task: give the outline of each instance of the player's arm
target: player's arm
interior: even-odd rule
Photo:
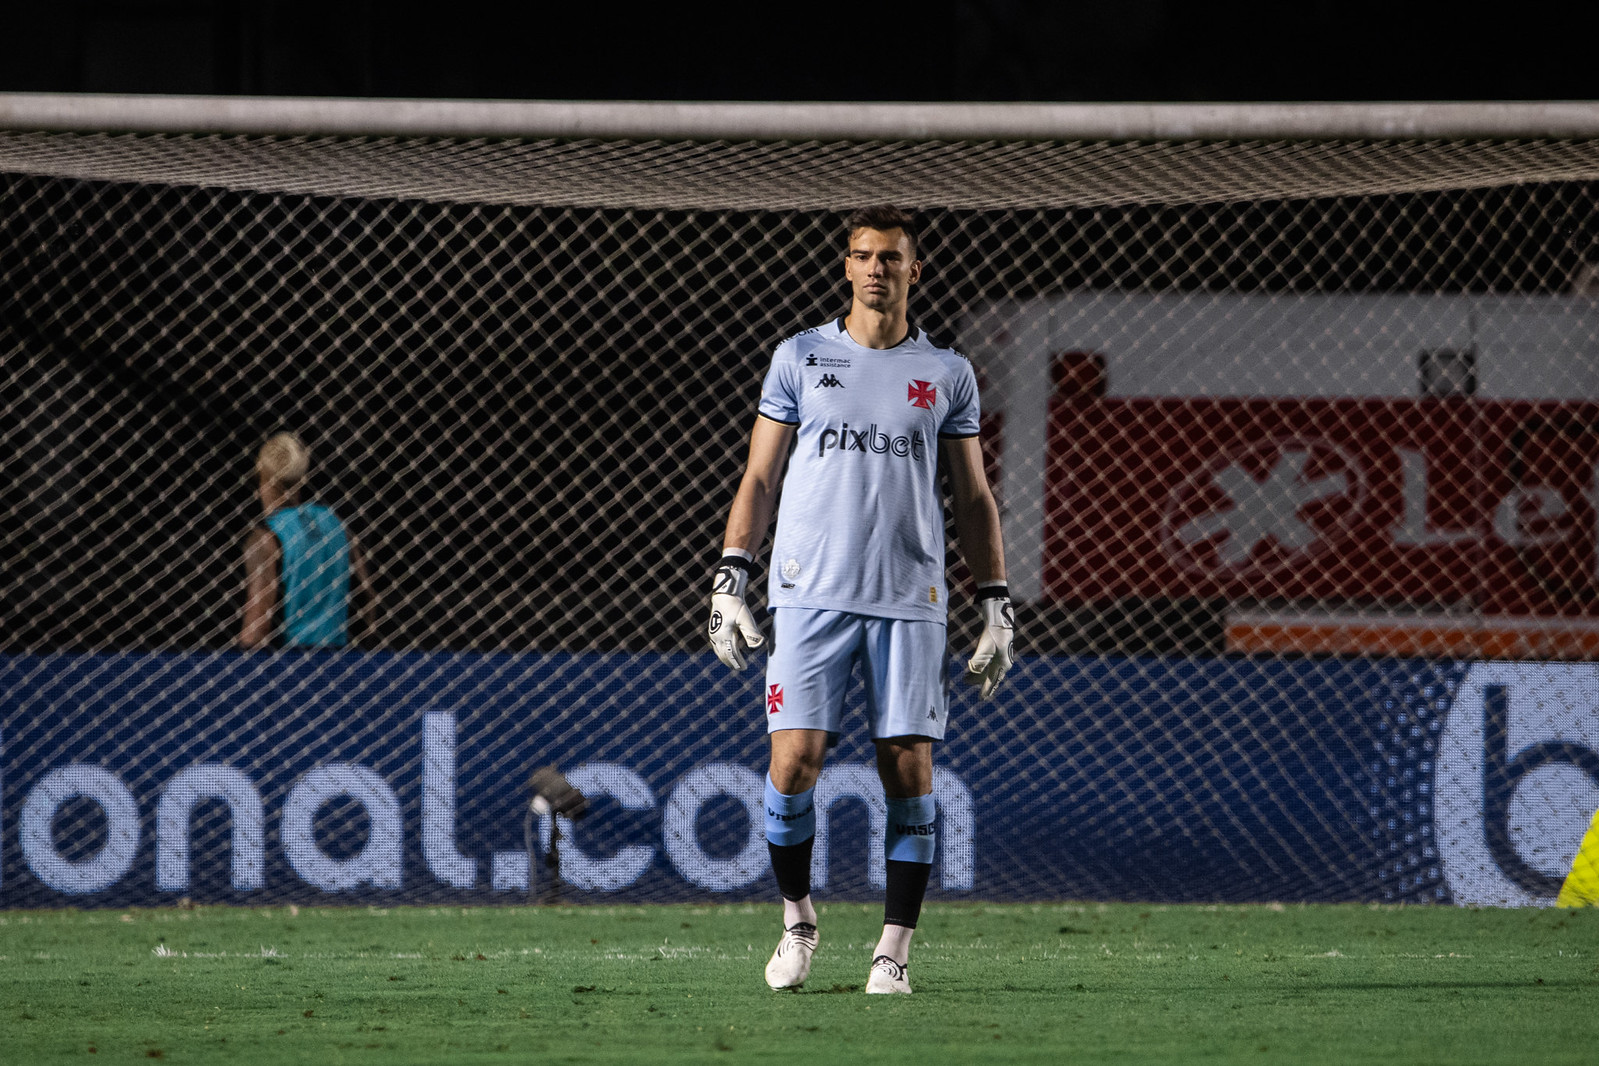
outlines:
[[[984,629],[967,669],[967,681],[981,685],[981,697],[987,699],[998,688],[1014,659],[1014,613],[1009,599],[999,513],[986,476],[979,437],[942,439],[941,450],[948,477],[956,532],[966,564],[976,583],[978,603],[984,618]]]
[[[978,585],[994,582],[1002,584],[1007,581],[998,508],[987,481],[979,437],[942,439],[941,449],[950,487],[955,528],[965,562]]]
[[[719,658],[732,669],[743,669],[747,664],[746,652],[766,643],[744,598],[755,555],[764,542],[771,521],[784,464],[797,427],[757,416],[751,435],[745,471],[730,510],[721,558],[714,574],[708,637]]]
[[[248,534],[244,547],[245,583],[245,599],[239,645],[247,649],[265,647],[270,639],[273,622],[278,610],[278,576],[281,554],[276,537],[265,527],[257,527]]]
[[[352,582],[351,593],[354,609],[353,616],[352,637],[359,636],[363,641],[370,642],[374,639],[377,608],[377,596],[365,555],[355,534],[347,530]]]
[[[723,547],[724,556],[730,549],[746,554],[752,559],[764,542],[774,509],[784,463],[790,449],[797,427],[757,415],[751,434],[746,468],[730,511]]]

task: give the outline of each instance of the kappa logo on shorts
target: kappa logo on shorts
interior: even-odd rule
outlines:
[[[919,380],[912,380],[908,386],[908,401],[914,406],[925,409],[930,409],[937,403],[937,388],[930,382]]]
[[[767,711],[768,715],[778,713],[783,707],[783,690],[780,684],[768,685],[766,700],[767,704]]]

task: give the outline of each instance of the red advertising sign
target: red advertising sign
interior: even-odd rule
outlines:
[[[1131,597],[1200,597],[1269,604],[1312,603],[1543,616],[1599,616],[1594,497],[1599,490],[1599,404],[1451,399],[1078,398],[1058,400],[1051,408],[1045,502],[1045,598],[1071,605]]]

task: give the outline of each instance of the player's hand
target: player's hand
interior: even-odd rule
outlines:
[[[997,689],[1014,661],[1014,613],[1006,585],[995,585],[978,590],[978,605],[983,614],[984,626],[975,651],[967,665],[966,679],[969,684],[980,685],[980,698],[987,701]]]
[[[765,640],[745,600],[745,593],[749,576],[748,562],[736,556],[723,557],[714,574],[708,635],[712,647],[721,661],[734,670],[742,670],[748,665],[747,652],[764,647]]]

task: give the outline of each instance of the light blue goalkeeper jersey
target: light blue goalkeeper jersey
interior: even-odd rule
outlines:
[[[784,340],[778,347],[764,382],[758,413],[769,419],[798,427],[782,489],[770,570],[769,606],[836,610],[878,617],[943,622],[946,618],[945,527],[937,475],[940,438],[970,438],[979,434],[979,401],[974,371],[967,358],[935,345],[917,328],[892,350],[863,348],[848,335],[842,318]]]

